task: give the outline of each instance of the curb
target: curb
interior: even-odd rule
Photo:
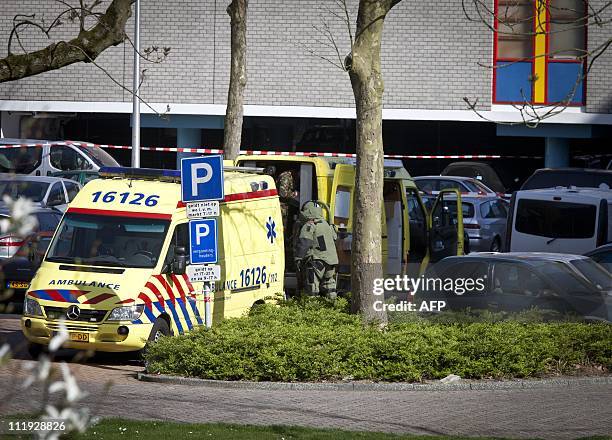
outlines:
[[[576,387],[592,385],[612,385],[612,376],[579,378],[534,379],[528,380],[498,381],[478,381],[470,382],[462,380],[458,382],[448,384],[438,383],[423,384],[419,383],[365,383],[357,382],[335,383],[308,383],[229,381],[203,379],[175,376],[138,373],[137,377],[139,381],[169,384],[231,389],[313,391],[454,391],[477,390],[505,390],[566,387]]]

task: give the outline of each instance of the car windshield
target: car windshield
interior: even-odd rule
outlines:
[[[541,261],[532,263],[537,267],[541,273],[549,277],[562,291],[570,293],[596,293],[594,286],[582,278],[566,264],[555,261]]]
[[[20,197],[24,197],[30,199],[34,202],[41,202],[44,198],[50,183],[36,181],[20,180],[0,180],[0,197],[7,195],[13,199],[16,199]]]
[[[606,290],[604,291],[612,290],[612,279],[609,273],[599,265],[590,259],[578,259],[570,261],[572,265],[600,290]]]
[[[49,250],[46,261],[99,266],[111,266],[141,268],[153,268],[158,261],[163,243],[169,226],[169,220],[141,219],[113,216],[103,216],[68,213],[59,225],[58,230]]]
[[[494,193],[494,191],[481,182],[477,180],[474,180],[472,183],[482,191],[486,192],[487,193]]]
[[[109,154],[101,148],[96,146],[89,146],[79,145],[73,144],[91,159],[93,160],[95,164],[99,167],[116,167],[120,166],[118,162]]]

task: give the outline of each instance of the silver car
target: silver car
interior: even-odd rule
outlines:
[[[500,197],[480,196],[475,197],[462,197],[463,211],[463,221],[464,229],[467,233],[469,238],[469,252],[475,252],[491,251],[494,252],[502,252],[505,241],[508,210],[509,203]]]
[[[507,219],[509,204],[506,200],[496,196],[475,196],[461,195],[464,232],[466,240],[464,249],[465,253],[474,252],[502,252],[505,241]],[[431,195],[424,194],[422,196],[425,205],[430,212],[436,199]],[[452,216],[456,208],[456,204],[452,202],[452,198],[447,198],[444,203],[445,209],[449,210]]]
[[[479,195],[485,195],[496,196],[497,194],[483,183],[476,179],[468,177],[452,176],[419,176],[414,178],[415,183],[420,190],[428,194],[438,194],[440,190],[447,189],[458,189],[462,194]]]
[[[13,199],[24,197],[29,199],[43,207],[53,207],[61,211],[65,211],[68,205],[80,190],[82,185],[72,180],[56,177],[18,175],[1,173],[0,176],[0,205],[3,196],[7,195]]]

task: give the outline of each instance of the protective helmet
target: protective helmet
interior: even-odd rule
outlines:
[[[301,214],[304,218],[309,220],[314,219],[319,219],[323,218],[322,205],[316,201],[312,200],[305,203],[302,208]]]

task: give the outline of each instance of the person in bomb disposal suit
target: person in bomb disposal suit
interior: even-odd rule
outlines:
[[[294,255],[299,283],[307,295],[323,295],[332,300],[336,298],[336,270],[338,263],[338,257],[335,244],[337,234],[334,228],[323,217],[321,205],[318,201],[308,201],[303,205],[300,216],[300,220],[296,227],[299,232],[294,235]]]

